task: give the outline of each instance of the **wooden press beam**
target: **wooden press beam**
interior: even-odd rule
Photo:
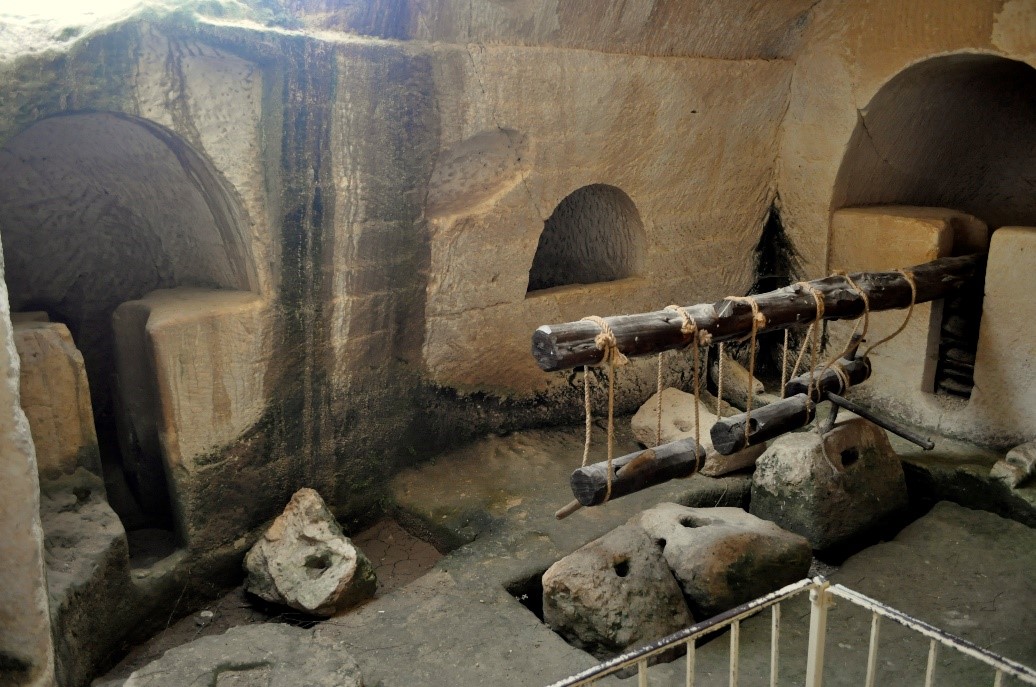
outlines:
[[[687,477],[694,473],[697,466],[704,463],[706,455],[704,448],[697,444],[693,438],[687,438],[613,459],[611,499],[618,498],[676,478]],[[608,475],[608,466],[606,460],[576,469],[571,475],[570,484],[576,500],[583,506],[594,506],[606,502]]]
[[[869,360],[865,358],[840,358],[837,363],[842,375],[831,369],[818,369],[812,379],[808,372],[788,381],[784,388],[784,398],[752,411],[718,419],[709,431],[715,450],[722,455],[730,455],[744,449],[805,426],[815,418],[814,408],[817,403],[826,400],[827,392],[844,393],[847,389],[846,381],[852,386],[866,381],[872,372]]]
[[[594,344],[599,327],[590,320],[540,326],[532,336],[532,354],[542,370],[553,371],[600,364],[604,352]],[[682,319],[673,311],[660,311],[604,318],[616,337],[617,346],[626,356],[639,356],[689,346],[692,336],[681,332]],[[909,268],[917,288],[916,303],[922,303],[946,297],[983,272],[986,258],[985,253],[966,256],[942,258]],[[817,306],[810,289],[797,284],[753,296],[768,323],[759,331],[769,331],[814,321]],[[752,331],[752,309],[749,303],[723,300],[713,304],[699,304],[685,308],[701,329],[708,332],[715,343],[742,338]],[[905,308],[911,303],[911,288],[906,278],[898,272],[862,272],[849,275],[867,295],[871,312]],[[855,319],[864,313],[864,300],[843,276],[830,276],[808,282],[824,299],[824,319]]]

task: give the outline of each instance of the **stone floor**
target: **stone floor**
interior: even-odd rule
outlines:
[[[315,623],[311,619],[285,609],[274,608],[245,593],[243,587],[237,587],[199,612],[173,622],[174,610],[165,629],[143,644],[133,648],[105,677],[105,682],[128,677],[131,673],[158,659],[168,650],[200,638],[222,634],[231,628],[262,623],[276,622],[310,626]],[[353,537],[353,541],[371,560],[378,578],[376,598],[408,584],[428,572],[442,556],[434,547],[410,534],[390,518],[385,518]]]
[[[315,626],[314,635],[344,648],[358,661],[367,686],[545,685],[596,663],[592,657],[566,644],[534,616],[537,576],[554,561],[656,502],[673,501],[693,506],[744,505],[750,484],[748,475],[678,480],[557,521],[552,513],[570,499],[567,476],[579,463],[582,447],[581,427],[489,437],[398,476],[392,486],[396,519],[449,553],[425,574],[403,586],[382,589],[373,601]],[[894,540],[868,548],[827,571],[837,581],[1023,663],[1036,663],[1036,530],[994,514],[943,503],[900,532]],[[826,685],[861,684],[870,617],[841,602],[831,613]],[[882,635],[881,684],[910,684],[922,681],[928,645],[887,624]],[[786,604],[781,648],[782,684],[802,684],[809,607],[804,599]],[[743,623],[742,684],[766,684],[769,652],[769,618]],[[728,643],[723,636],[698,649],[698,685],[726,684]],[[386,544],[401,536],[398,526],[381,523],[381,529],[356,538],[377,563],[413,576],[417,570],[396,560]],[[938,665],[937,685],[991,684],[991,674],[975,672],[944,652]],[[652,684],[683,684],[678,663],[652,667]],[[625,430],[618,437],[618,454],[637,448]],[[416,546],[408,555],[428,563],[434,556]],[[922,475],[931,473],[920,456],[907,457]],[[603,433],[596,433],[595,450],[603,456]],[[942,493],[933,488],[920,492],[934,499]]]

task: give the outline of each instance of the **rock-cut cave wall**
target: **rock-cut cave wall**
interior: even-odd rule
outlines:
[[[398,469],[475,434],[575,420],[581,398],[563,375],[544,375],[528,356],[529,334],[539,324],[743,295],[754,281],[753,250],[779,190],[784,224],[812,277],[824,272],[835,178],[862,108],[890,78],[915,62],[946,52],[985,51],[1032,62],[1033,43],[1010,27],[1016,0],[997,8],[970,0],[951,19],[932,1],[910,10],[892,2],[673,3],[641,0],[602,7],[596,2],[303,2],[243,4],[214,15],[157,12],[59,43],[55,53],[4,55],[5,98],[0,101],[0,175],[17,183],[5,184],[0,234],[9,262],[6,282],[18,307],[49,309],[70,324],[90,368],[112,365],[82,331],[108,338],[103,321],[116,310],[138,326],[135,346],[146,352],[154,402],[139,414],[155,427],[170,485],[169,508],[194,571],[227,567],[299,486],[316,487],[347,526],[382,512],[385,481]],[[593,279],[529,290],[540,244],[579,242],[552,238],[568,197],[585,189],[614,188],[629,239],[589,238],[615,254],[609,281]],[[619,405],[631,409],[654,391],[655,361],[639,361],[622,373]],[[688,364],[674,356],[666,381],[682,379]],[[597,412],[607,404],[603,391],[593,398]]]

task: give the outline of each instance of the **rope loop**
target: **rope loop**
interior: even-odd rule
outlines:
[[[603,318],[596,316],[589,316],[581,319],[593,322],[602,330],[595,338],[595,346],[604,352],[602,362],[606,364],[608,375],[608,414],[607,437],[607,482],[604,502],[609,501],[611,497],[614,472],[613,468],[614,452],[614,393],[616,368],[628,364],[628,358],[619,350],[615,336],[610,327]],[[588,455],[588,442],[583,454]]]
[[[795,284],[810,293],[815,303],[815,317],[807,332],[807,339],[797,359],[790,378],[794,378],[807,348],[811,349],[811,358],[809,382],[807,388],[807,407],[811,408],[813,404],[812,395],[815,379],[815,373],[818,362],[820,349],[820,331],[825,309],[825,303],[823,295],[814,285],[806,281],[800,281]]]
[[[669,305],[663,310],[676,312],[682,319],[681,333],[685,335],[694,335],[692,342],[694,360],[693,370],[694,405],[696,456],[695,473],[701,470],[701,459],[698,450],[701,444],[700,437],[700,412],[701,394],[700,390],[701,358],[700,348],[711,344],[712,336],[708,331],[699,329],[693,317],[684,307],[676,305]]]
[[[595,336],[595,345],[598,349],[603,351],[602,363],[615,367],[623,366],[629,363],[628,358],[619,350],[616,338],[608,323],[602,318],[598,316],[590,316],[582,318],[582,320],[592,322],[598,326],[601,331]]]

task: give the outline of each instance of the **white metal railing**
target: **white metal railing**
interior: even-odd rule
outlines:
[[[648,665],[650,659],[675,648],[684,647],[686,651],[685,686],[693,687],[695,683],[695,639],[730,628],[729,686],[737,687],[739,679],[741,621],[771,608],[770,657],[770,687],[776,687],[779,673],[779,646],[782,602],[809,591],[811,605],[805,687],[822,687],[828,611],[836,596],[872,612],[865,687],[875,687],[877,656],[882,618],[888,619],[930,639],[924,686],[933,687],[938,649],[945,646],[992,667],[994,671],[993,687],[1001,687],[1005,675],[1012,676],[1027,684],[1036,685],[1036,670],[980,647],[841,585],[833,585],[820,577],[802,580],[656,641],[623,654],[555,683],[549,687],[574,687],[593,684],[603,678],[628,668],[636,667],[639,687],[648,687]]]

